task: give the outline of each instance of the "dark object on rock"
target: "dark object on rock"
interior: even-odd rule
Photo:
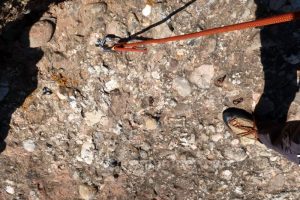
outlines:
[[[43,95],[51,95],[53,93],[51,89],[47,87],[44,87],[43,90]]]

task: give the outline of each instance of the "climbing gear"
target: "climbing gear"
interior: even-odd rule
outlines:
[[[224,122],[237,136],[242,137],[246,137],[250,139],[257,140],[258,140],[257,132],[257,128],[256,128],[254,119],[253,115],[249,113],[244,110],[237,108],[227,108],[223,113],[223,118]]]
[[[116,43],[111,46],[106,45],[106,41],[112,38],[106,36],[102,42],[103,43],[98,45],[106,50],[118,52],[147,52],[147,49],[143,45],[160,44],[175,41],[185,40],[199,37],[211,35],[219,33],[223,33],[228,32],[250,28],[259,27],[276,24],[288,22],[300,19],[300,11],[296,12],[292,12],[288,13],[257,20],[236,24],[220,27],[205,30],[198,32],[187,34],[169,37],[156,39],[148,39],[141,41],[129,43],[130,42],[122,42],[122,40]]]

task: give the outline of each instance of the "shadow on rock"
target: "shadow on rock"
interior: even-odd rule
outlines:
[[[293,22],[269,26],[262,28],[260,33],[261,37],[261,60],[263,67],[265,83],[263,93],[254,111],[257,123],[258,129],[263,130],[261,129],[269,128],[270,124],[280,127],[286,122],[289,108],[299,89],[299,85],[297,83],[297,72],[300,61],[300,22],[298,21]],[[285,13],[292,11],[300,10],[300,5],[293,4],[286,0],[255,0],[257,7],[257,13],[256,11],[257,18],[261,18],[278,14]],[[278,133],[281,131],[275,131]]]
[[[61,0],[56,0],[40,1],[35,0],[28,3],[26,9],[32,12],[21,17],[17,20],[6,24],[2,29],[0,37],[0,98],[0,153],[4,150],[6,145],[4,141],[9,132],[11,117],[15,110],[22,105],[24,101],[37,87],[37,73],[38,73],[36,65],[43,55],[43,51],[39,48],[31,48],[35,45],[29,43],[29,32],[32,26],[38,21],[39,21],[43,14],[47,11],[50,4],[61,2]]]

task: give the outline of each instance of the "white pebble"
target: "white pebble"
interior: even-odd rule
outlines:
[[[94,155],[93,150],[94,152],[94,146],[91,141],[86,141],[88,142],[83,143],[81,150],[81,157],[84,162],[88,164],[92,164],[92,163],[94,159]]]
[[[5,191],[10,194],[14,194],[15,192],[14,188],[10,186],[6,186]]]
[[[208,125],[208,129],[211,133],[215,133],[216,131],[215,127],[211,125],[209,127]]]
[[[159,72],[155,71],[151,73],[152,78],[156,79],[157,80],[161,79],[160,78],[160,76]]]
[[[105,90],[106,92],[110,92],[118,88],[119,86],[119,84],[117,80],[113,79],[111,80],[106,83],[105,84]]]
[[[230,180],[232,176],[232,172],[228,170],[224,170],[226,171],[223,171],[221,175],[223,179],[224,178],[226,180]]]
[[[231,145],[236,146],[241,142],[237,139],[235,139],[231,141]]]
[[[217,142],[222,139],[223,139],[223,138],[222,134],[216,134],[211,137],[212,141]]]
[[[29,152],[33,152],[35,149],[36,145],[35,145],[33,140],[27,140],[23,141],[23,146],[25,150]]]
[[[179,95],[183,97],[186,97],[190,95],[192,91],[192,89],[189,83],[185,78],[178,77],[173,80],[173,82],[172,87],[176,90]]]
[[[147,4],[143,10],[142,9],[142,14],[147,17],[148,16],[151,14],[152,7],[151,6]]]

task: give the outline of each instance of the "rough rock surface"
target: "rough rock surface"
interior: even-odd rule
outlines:
[[[284,36],[284,25],[262,30],[257,28],[161,45],[148,46],[148,54],[134,53],[117,53],[105,52],[96,46],[97,40],[108,34],[115,34],[121,37],[127,37],[166,17],[171,12],[183,6],[187,1],[96,0],[48,1],[33,0],[17,1],[6,0],[0,3],[1,34],[0,41],[0,86],[1,138],[6,139],[0,143],[4,150],[0,155],[0,199],[41,199],[102,199],[257,199],[300,199],[300,174],[299,167],[258,143],[238,140],[223,124],[221,113],[226,107],[235,106],[252,111],[261,100],[268,104],[258,109],[262,115],[273,117],[285,115],[278,111],[272,116],[273,110],[289,108],[288,119],[300,120],[300,103],[298,94],[295,101],[291,97],[285,102],[285,98],[292,89],[288,83],[297,79],[297,72],[292,70],[299,64],[299,28]],[[298,9],[299,3],[295,0],[271,0],[209,1],[197,0],[164,23],[142,34],[143,37],[157,38],[193,32],[208,28],[251,20],[255,18]],[[22,37],[38,39],[39,34],[31,35],[30,29],[34,23],[46,19],[54,19],[55,31],[51,39],[46,34],[39,49],[21,45]],[[151,12],[143,15],[146,4],[151,5]],[[292,44],[285,43],[284,38],[277,37],[278,33],[289,39]],[[277,64],[274,68],[268,68],[268,62]],[[260,95],[266,90],[270,90],[261,99]]]

